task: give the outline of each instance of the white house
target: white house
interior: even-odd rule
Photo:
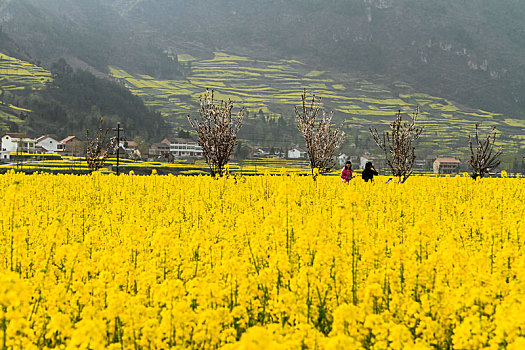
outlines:
[[[20,133],[8,133],[1,136],[1,141],[0,160],[11,160],[11,153],[25,153],[36,154],[36,140],[30,138],[28,135]]]
[[[366,155],[360,157],[360,169],[365,169],[365,166],[367,162],[371,161],[371,157]]]
[[[386,160],[384,156],[376,156],[364,155],[360,157],[360,168],[363,169],[365,168],[367,162],[372,162],[375,167],[379,169],[387,166],[387,164]]]
[[[201,146],[199,146],[197,142],[190,139],[176,138],[170,143],[170,153],[177,157],[203,157],[203,150]]]
[[[307,152],[298,147],[290,150],[288,150],[288,158],[293,159],[295,159],[306,158],[307,154]]]
[[[121,141],[120,140],[119,145],[122,146],[125,151],[131,153],[135,152],[138,146],[136,142],[132,141]]]
[[[48,135],[44,135],[36,139],[36,147],[41,149],[41,152],[47,154],[53,154],[57,152],[60,142],[54,138]]]
[[[340,166],[344,166],[347,160],[349,160],[347,155],[343,153],[342,153],[337,156],[336,157],[337,164]]]
[[[265,157],[269,155],[269,151],[264,150],[266,149],[261,148],[257,148],[254,153],[255,156],[258,157]]]

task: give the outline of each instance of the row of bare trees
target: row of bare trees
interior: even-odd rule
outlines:
[[[238,110],[236,118],[232,117],[233,103],[229,100],[215,104],[213,91],[206,90],[200,101],[199,119],[188,117],[190,124],[197,132],[199,145],[203,148],[203,153],[206,161],[209,165],[212,175],[222,175],[236,143],[237,134],[242,126],[244,115],[244,109]],[[309,99],[303,89],[301,108],[295,107],[295,115],[299,130],[304,139],[310,165],[314,178],[319,174],[330,172],[335,165],[334,158],[335,151],[343,144],[344,134],[341,130],[341,125],[333,130],[332,125],[333,111],[328,113],[321,109],[321,98],[314,95]],[[390,126],[390,130],[381,133],[375,128],[369,130],[377,146],[383,151],[388,166],[393,176],[398,178],[399,182],[403,183],[412,175],[414,163],[416,158],[414,144],[425,128],[416,126],[419,110],[419,106],[408,121],[403,119],[400,109]],[[483,177],[500,164],[499,158],[503,151],[495,149],[496,132],[495,128],[483,139],[479,138],[478,125],[476,124],[475,139],[469,135],[469,146],[471,154],[471,158],[468,162],[472,168],[472,178]]]
[[[216,103],[213,90],[207,90],[200,98],[199,118],[191,118],[188,114],[188,121],[198,134],[198,142],[203,150],[203,154],[213,176],[222,176],[236,144],[237,135],[241,128],[245,114],[243,107],[233,115],[234,106],[231,100]],[[333,111],[327,113],[321,106],[322,99],[314,95],[309,99],[305,89],[301,95],[302,105],[294,108],[298,128],[304,139],[310,165],[314,179],[320,174],[331,172],[335,165],[334,156],[336,150],[343,144],[344,136],[340,126],[334,129],[332,123]],[[384,154],[388,166],[393,176],[403,183],[412,175],[416,157],[414,144],[423,132],[423,127],[415,126],[419,115],[419,105],[408,121],[404,120],[399,110],[388,131],[379,132],[376,128],[369,130],[375,142]],[[477,123],[474,137],[469,136],[469,146],[471,158],[468,162],[472,168],[472,178],[483,177],[499,165],[502,151],[495,148],[496,132],[494,127],[485,138],[480,138]],[[103,130],[101,118],[98,133],[92,137],[87,130],[88,141],[86,159],[90,170],[98,170],[112,153],[118,150],[118,143],[115,138],[106,139],[109,129]]]
[[[394,121],[390,125],[390,131],[385,131],[380,134],[376,129],[368,128],[377,146],[383,151],[388,165],[393,175],[402,183],[406,181],[413,171],[413,166],[416,158],[414,142],[419,138],[423,131],[423,127],[416,127],[416,121],[419,115],[419,105],[409,121],[403,121],[400,109]],[[479,124],[475,125],[475,137],[469,136],[469,142],[470,158],[468,162],[472,169],[471,175],[474,179],[484,177],[492,170],[499,166],[500,162],[499,158],[502,154],[502,150],[495,147],[496,135],[496,129],[494,128],[482,139],[479,135]]]

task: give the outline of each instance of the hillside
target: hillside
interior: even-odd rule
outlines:
[[[419,92],[408,84],[400,81],[390,84],[375,84],[359,76],[341,76],[325,71],[312,70],[302,62],[294,60],[282,60],[276,61],[254,60],[248,57],[216,52],[213,59],[197,60],[187,55],[178,58],[182,62],[191,62],[191,73],[183,80],[161,80],[145,75],[134,75],[115,67],[111,67],[111,74],[130,89],[135,94],[142,97],[148,105],[162,112],[175,128],[188,128],[187,114],[196,115],[199,97],[207,87],[215,90],[215,99],[231,99],[237,107],[245,106],[248,117],[240,134],[243,139],[271,146],[284,148],[294,142],[299,142],[300,138],[292,119],[294,106],[300,103],[300,96],[303,88],[323,98],[324,107],[335,111],[335,120],[344,124],[343,128],[349,135],[347,145],[369,139],[368,127],[386,128],[392,120],[397,110],[401,109],[406,114],[412,114],[419,104],[421,110],[419,121],[426,129],[419,149],[430,153],[437,150],[461,157],[466,151],[467,133],[473,130],[476,123],[480,122],[485,129],[495,125],[501,133],[500,142],[510,149],[525,148],[525,123],[519,119],[479,109],[472,109],[446,99]],[[371,148],[373,144],[361,142],[362,148]]]
[[[198,58],[212,58],[215,51],[230,52],[265,60],[296,59],[320,69],[340,73],[363,73],[371,79],[378,75],[393,81],[400,80],[407,81],[420,91],[458,101],[462,104],[495,112],[510,114],[525,118],[525,13],[525,2],[518,0],[499,1],[487,0],[456,1],[410,0],[196,0],[190,1],[170,0],[1,0],[0,15],[3,29],[32,57],[49,64],[64,56],[73,56],[106,73],[108,66],[117,66],[134,73],[170,79],[184,75],[184,68],[169,53],[190,54]]]
[[[27,55],[47,66],[62,58],[71,58],[103,72],[113,63],[134,71],[161,77],[174,77],[182,75],[178,63],[153,42],[142,37],[139,31],[130,28],[130,24],[102,0],[18,0],[12,1],[0,0],[0,21],[3,31],[8,34]]]
[[[113,126],[118,120],[126,125],[126,135],[130,138],[140,135],[146,139],[156,139],[166,135],[164,119],[159,114],[147,108],[139,97],[133,95],[125,88],[111,80],[99,78],[88,72],[79,70],[75,71],[62,59],[52,66],[52,72],[27,62],[0,53],[0,131],[24,131],[37,136],[48,133],[61,137],[73,134],[83,137],[87,129],[96,129],[100,117],[104,118],[105,126]]]
[[[215,88],[221,97],[229,97],[248,108],[249,116],[241,137],[246,141],[281,147],[300,140],[292,121],[293,105],[297,104],[303,87],[324,97],[326,107],[334,109],[338,120],[343,121],[353,143],[359,144],[370,125],[385,126],[396,110],[413,111],[418,103],[422,109],[421,121],[426,127],[426,138],[420,146],[429,150],[439,149],[459,153],[463,152],[467,134],[476,122],[488,127],[495,124],[502,133],[501,141],[509,150],[524,148],[525,101],[525,2],[514,0],[496,2],[489,0],[456,1],[406,0],[206,0],[183,1],[174,0],[1,0],[0,17],[3,33],[10,36],[27,58],[49,69],[61,57],[74,67],[89,70],[100,77],[114,76],[148,105],[160,111],[175,130],[188,127],[185,117],[189,112],[195,112],[199,95],[206,87]],[[78,121],[65,128],[79,128],[83,122]]]
[[[43,89],[51,79],[51,73],[47,70],[25,61],[0,53],[0,131],[18,131],[22,126],[27,115],[31,111],[25,108],[21,107],[13,101],[13,96],[24,93],[27,94]]]
[[[225,51],[263,59],[297,59],[320,69],[343,73],[359,72],[370,76],[381,75],[392,81],[400,80],[407,81],[420,91],[454,100],[473,107],[525,117],[525,2],[517,0],[504,1],[482,0],[463,1],[451,0],[332,0],[325,1],[311,0],[195,0],[190,2],[177,0],[116,0],[111,3],[119,9],[121,16],[150,34],[151,40],[198,57],[206,54],[212,58],[212,51]]]

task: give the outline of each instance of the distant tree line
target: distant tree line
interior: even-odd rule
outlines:
[[[282,148],[286,149],[288,147],[292,144],[301,142],[302,138],[297,129],[296,125],[291,118],[287,118],[282,115],[265,114],[261,109],[256,113],[247,111],[243,124],[243,128],[239,131],[239,138],[249,141],[249,142],[269,147]]]

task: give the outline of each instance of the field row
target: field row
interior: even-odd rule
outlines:
[[[3,91],[9,91],[14,92],[24,90],[28,88],[37,90],[43,88],[52,78],[51,73],[45,69],[22,60],[17,59],[0,53],[0,89]],[[7,122],[22,123],[18,116],[22,113],[27,113],[31,112],[30,110],[9,104],[5,104],[0,100],[0,132],[8,130]]]
[[[311,173],[307,160],[265,159],[251,159],[240,162],[230,162],[227,166],[228,172],[235,175],[247,175],[280,174],[284,172],[304,175]],[[209,174],[209,166],[202,160],[198,160],[192,163],[182,162],[167,163],[165,162],[153,162],[136,161],[128,159],[119,159],[119,166],[120,172],[125,173],[133,172],[139,174],[151,174],[152,171],[184,175],[200,175]],[[16,162],[9,164],[0,165],[0,169],[24,171],[75,173],[73,172],[88,172],[89,170],[87,163],[83,157],[63,157],[63,159]],[[105,168],[101,170],[106,173],[115,172],[117,163],[116,158],[109,158],[105,164]],[[339,170],[335,169],[334,174],[338,174]]]
[[[44,87],[46,83],[52,79],[50,72],[45,69],[27,62],[0,53],[0,74],[2,77],[0,80],[0,84],[1,88],[7,91],[18,90],[22,90],[27,87],[30,87],[34,89],[39,89]]]

